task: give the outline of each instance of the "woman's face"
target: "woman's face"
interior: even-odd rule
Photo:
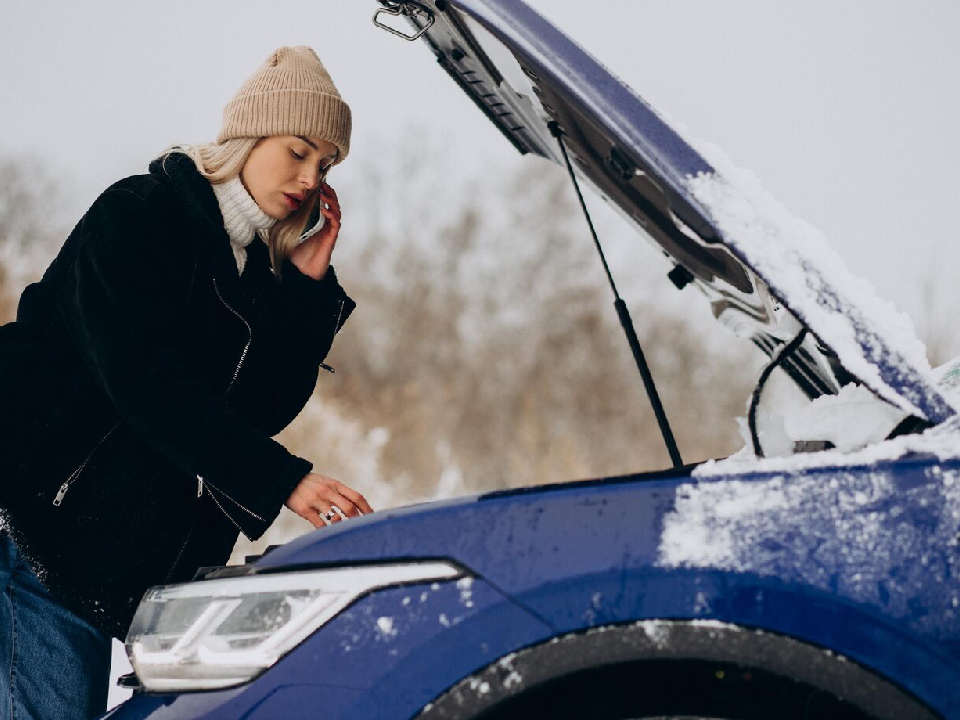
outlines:
[[[337,147],[331,143],[321,139],[302,136],[270,136],[260,140],[251,152],[240,173],[242,183],[264,213],[274,219],[284,219],[311,199],[337,156]]]

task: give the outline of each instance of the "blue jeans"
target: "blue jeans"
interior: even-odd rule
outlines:
[[[0,717],[4,720],[46,720],[94,718],[106,711],[111,655],[111,639],[60,605],[41,584],[15,545],[5,533],[0,533]]]

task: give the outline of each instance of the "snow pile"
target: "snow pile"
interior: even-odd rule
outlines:
[[[766,465],[767,470],[820,466],[838,463],[850,464],[851,459],[838,457],[838,453],[851,453],[883,442],[906,416],[905,412],[890,405],[861,385],[851,384],[843,387],[837,395],[827,395],[780,412],[760,406],[757,415],[757,432],[766,457],[786,457],[794,454],[795,443],[825,441],[833,444],[837,451],[809,462],[803,459],[798,463]],[[958,451],[951,429],[955,422],[955,418],[923,438],[906,439],[890,444],[879,445],[877,449],[855,456],[854,462],[866,463],[894,459],[908,452],[929,452],[943,459],[956,457]],[[934,370],[931,376],[942,395],[953,407],[960,409],[960,356]],[[736,470],[738,465],[753,467],[752,442],[746,419],[737,418],[746,446],[734,457],[699,468],[694,474],[704,476]]]
[[[861,385],[852,384],[844,386],[837,395],[824,395],[798,408],[782,413],[762,407],[757,412],[757,434],[766,457],[785,457],[793,454],[796,442],[829,442],[841,452],[851,452],[884,440],[905,417],[906,413],[885,402]],[[737,418],[746,447],[738,457],[754,457],[750,451],[753,446],[746,418]]]
[[[777,297],[824,342],[836,352],[842,364],[872,390],[906,412],[939,422],[954,414],[952,409],[925,379],[930,373],[922,343],[917,338],[909,318],[878,297],[867,282],[854,276],[816,228],[790,215],[763,187],[753,174],[735,167],[719,148],[701,143],[699,150],[720,174],[701,174],[687,179],[689,190],[707,211],[733,252],[751,266]]]
[[[951,422],[951,433],[942,426],[921,436],[899,438],[855,454],[832,452],[749,463],[749,471],[765,473],[744,479],[732,474],[716,474],[739,466],[736,460],[713,464],[697,474],[706,479],[679,488],[674,511],[665,517],[658,559],[660,566],[716,568],[777,577],[787,582],[804,583],[854,601],[881,607],[898,617],[915,617],[920,625],[960,628],[960,588],[953,579],[960,576],[960,555],[956,551],[960,520],[960,434]],[[881,462],[880,457],[904,455],[909,447],[954,459],[945,465]],[[921,596],[927,607],[918,607]],[[828,455],[835,464],[823,462]]]
[[[720,460],[709,460],[695,468],[692,474],[695,478],[710,478],[742,473],[798,473],[819,468],[867,467],[900,459],[912,454],[932,456],[941,461],[960,460],[960,417],[956,416],[942,424],[934,427],[921,434],[904,435],[893,439],[875,443],[852,452],[834,449],[811,453],[801,453],[785,457],[756,458],[748,445],[735,454]]]
[[[805,441],[829,441],[841,452],[850,452],[884,440],[906,416],[904,412],[878,398],[865,387],[853,383],[841,388],[839,394],[821,396],[798,411],[786,414],[782,418],[783,432],[790,444]],[[775,454],[784,455],[792,454],[780,452]]]

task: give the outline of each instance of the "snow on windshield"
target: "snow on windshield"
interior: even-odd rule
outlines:
[[[751,266],[791,311],[836,352],[842,364],[881,397],[907,412],[940,423],[955,412],[930,385],[930,370],[923,345],[917,338],[910,319],[878,296],[867,282],[850,273],[842,260],[816,228],[790,215],[782,205],[765,190],[754,175],[733,165],[720,148],[699,142],[696,147],[719,174],[700,174],[687,180],[690,192],[706,209],[731,249]]]
[[[919,628],[960,630],[960,601],[956,582],[946,582],[960,575],[960,555],[956,552],[960,518],[960,423],[952,421],[920,436],[905,436],[854,454],[822,453],[765,461],[750,460],[751,477],[737,477],[735,459],[710,464],[698,472],[700,481],[678,488],[675,509],[665,517],[657,564],[668,567],[707,567],[777,577],[785,581],[806,584],[854,601],[880,607],[900,618],[915,617]],[[953,459],[943,464],[926,462],[924,457],[903,458],[909,451]],[[914,607],[922,587],[925,608]],[[880,461],[883,456],[901,461]]]

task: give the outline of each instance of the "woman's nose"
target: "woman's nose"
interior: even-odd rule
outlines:
[[[315,190],[319,183],[319,178],[320,174],[318,169],[314,169],[312,170],[305,170],[301,172],[300,179],[301,184],[309,191]]]

